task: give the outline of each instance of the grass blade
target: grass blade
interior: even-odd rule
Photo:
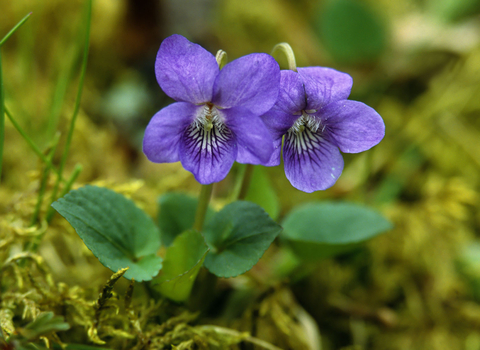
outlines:
[[[54,167],[52,163],[43,153],[40,149],[35,143],[27,134],[13,117],[9,110],[4,105],[4,109],[5,113],[9,119],[12,124],[29,145],[34,152],[45,164],[49,165],[54,172],[58,175],[59,174],[59,170],[55,167]]]
[[[66,195],[70,190],[73,184],[83,169],[83,166],[80,164],[76,164],[76,165],[70,177],[66,182],[65,186],[60,195],[60,197],[62,197]]]
[[[55,138],[52,143],[50,151],[48,153],[47,158],[50,162],[45,165],[40,182],[40,186],[39,186],[37,202],[35,207],[31,222],[31,226],[33,226],[37,223],[40,212],[42,205],[45,192],[47,185],[48,179],[51,169],[52,160],[60,138],[60,134],[57,134]]]
[[[52,203],[57,199],[57,195],[60,183],[62,179],[63,171],[66,163],[75,125],[76,119],[78,115],[86,72],[87,63],[89,48],[90,35],[92,11],[92,0],[86,0],[85,18],[86,28],[85,27],[84,49],[81,69],[78,88],[77,94],[75,102],[73,115],[70,123],[65,146],[59,167],[59,173],[52,192],[51,203]]]
[[[31,11],[29,14],[28,14],[7,33],[0,41],[0,47],[14,34],[16,30],[17,30],[28,20],[32,13]]]
[[[55,88],[53,93],[51,107],[48,116],[48,122],[46,134],[47,139],[50,139],[55,133],[58,128],[60,117],[67,92],[71,80],[74,75],[74,62],[79,61],[82,54],[82,48],[71,50],[64,55],[58,65],[59,69],[58,76],[56,80]]]
[[[70,190],[73,184],[79,175],[83,168],[80,164],[77,164],[74,169],[70,177],[66,182],[64,187],[59,197],[61,198],[62,197],[66,195]],[[47,209],[46,218],[47,223],[50,223],[51,219],[52,219],[55,212],[54,208],[51,206]]]
[[[2,63],[1,52],[0,53],[0,180],[1,180],[3,161],[4,140],[5,136],[5,117],[6,109],[4,103],[5,98],[4,97],[4,92]],[[30,12],[5,35],[0,41],[0,48],[28,19],[32,13]]]

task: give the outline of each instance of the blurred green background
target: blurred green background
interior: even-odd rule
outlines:
[[[220,48],[226,51],[230,60],[254,52],[270,52],[275,44],[286,41],[294,48],[298,66],[329,66],[348,73],[355,79],[351,97],[375,108],[385,120],[386,136],[380,144],[363,154],[345,155],[345,170],[335,187],[309,195],[296,190],[287,182],[282,167],[264,169],[280,202],[280,216],[299,203],[328,198],[349,200],[375,207],[394,222],[396,229],[373,240],[362,250],[312,266],[307,276],[289,284],[295,299],[317,321],[324,349],[480,349],[480,4],[480,0],[200,0],[94,0],[89,59],[81,108],[66,169],[68,174],[78,162],[84,166],[77,183],[102,183],[130,193],[153,217],[157,195],[172,190],[199,192],[192,175],[176,164],[151,164],[140,151],[144,128],[155,112],[172,102],[159,88],[154,75],[155,55],[163,38],[178,32],[214,53]],[[29,20],[1,48],[6,105],[29,136],[45,151],[58,130],[62,145],[73,110],[81,63],[84,1],[43,0],[0,0],[0,34],[2,38],[26,13],[33,12]],[[4,229],[17,217],[29,216],[37,187],[42,164],[7,119],[3,170],[0,187],[0,212]],[[57,280],[85,284],[92,276],[103,282],[105,269],[74,280],[71,270],[53,269]],[[215,188],[216,206],[224,204],[234,180],[230,175]],[[55,266],[55,259],[46,254],[46,263]],[[279,63],[286,69],[284,57],[278,56]],[[261,269],[253,273],[266,280]],[[58,164],[60,153],[53,158]]]

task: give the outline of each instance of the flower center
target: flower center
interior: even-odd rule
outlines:
[[[316,112],[316,110],[302,110],[302,116],[297,119],[293,125],[287,132],[292,133],[298,134],[303,133],[306,128],[312,132],[315,133],[321,128],[322,133],[325,128],[324,124],[323,127],[321,121],[309,114],[312,114]]]
[[[320,145],[323,140],[323,136],[322,134],[325,128],[320,119],[311,114],[318,112],[314,110],[303,110],[300,117],[295,122],[285,135],[284,152],[284,158],[286,153],[301,155],[305,154],[309,154],[320,148]]]
[[[234,139],[233,134],[224,121],[224,119],[217,107],[210,103],[206,103],[198,111],[194,120],[187,129],[185,133],[185,146],[189,153],[196,159],[216,159],[227,153]]]
[[[210,132],[214,127],[219,131],[223,130],[224,126],[223,119],[219,116],[218,109],[214,105],[210,103],[206,103],[202,110],[194,121],[194,127],[197,129],[202,129],[206,132]]]

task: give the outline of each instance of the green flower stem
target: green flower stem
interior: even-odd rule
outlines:
[[[241,164],[240,163],[236,164],[237,168],[238,168],[237,173],[235,176],[235,181],[234,183],[232,192],[230,196],[230,200],[231,202],[236,201],[238,197],[242,186],[244,176],[246,168],[246,164]]]
[[[7,33],[0,41],[0,47],[13,35],[15,31],[21,27],[28,19],[32,13],[31,12],[28,14]]]
[[[282,51],[285,55],[287,59],[288,65],[289,70],[295,71],[296,73],[297,69],[295,57],[293,50],[289,44],[285,42],[283,42],[278,44],[273,48],[271,55],[273,56],[276,51]]]
[[[74,110],[70,124],[68,132],[65,146],[59,167],[59,173],[52,192],[51,200],[52,204],[57,198],[57,195],[63,172],[66,162],[67,158],[73,135],[76,120],[80,108],[80,104],[86,72],[88,54],[89,50],[90,32],[91,27],[92,9],[92,0],[88,0],[86,3],[86,9],[85,13],[86,23],[84,43],[84,49],[78,89],[74,107]]]
[[[218,50],[217,55],[216,53],[216,58],[217,64],[218,64],[220,69],[222,69],[224,67],[228,60],[227,54],[226,52],[222,50]]]
[[[199,274],[197,276],[196,282],[190,294],[189,299],[187,305],[190,310],[197,310],[202,313],[206,313],[212,306],[215,302],[216,295],[215,291],[218,281],[218,277],[212,273],[204,267],[199,271]]]
[[[250,185],[253,173],[254,167],[254,165],[250,164],[246,164],[245,169],[242,176],[242,180],[240,190],[237,197],[237,200],[244,200],[248,192]]]
[[[4,139],[5,135],[5,118],[4,113],[5,115],[4,109],[5,111],[4,104],[4,90],[3,83],[2,66],[2,62],[1,51],[0,53],[0,181],[1,179],[2,170],[3,158]]]
[[[196,230],[200,232],[202,231],[206,213],[207,211],[211,196],[213,187],[213,183],[208,185],[202,185],[201,192],[199,197],[198,206],[196,211],[194,224],[193,227]]]

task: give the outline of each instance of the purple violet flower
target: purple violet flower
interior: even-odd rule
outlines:
[[[349,75],[330,68],[316,67],[298,68],[298,73],[291,70],[282,70],[279,97],[274,107],[262,117],[273,134],[275,150],[267,166],[280,165],[280,152],[283,134],[285,136],[283,150],[285,173],[288,179],[295,188],[309,193],[331,187],[341,175],[344,165],[340,150],[345,153],[358,153],[369,149],[381,141],[385,133],[385,126],[381,117],[375,110],[361,102],[347,100],[350,93],[353,82]]]
[[[269,55],[261,53],[251,54],[232,61],[220,70],[215,57],[199,45],[192,43],[181,35],[172,35],[163,41],[158,52],[155,65],[156,78],[160,86],[167,95],[177,101],[156,113],[146,128],[142,149],[150,161],[159,163],[180,161],[185,169],[193,173],[197,181],[203,184],[218,182],[226,177],[235,160],[241,163],[262,164],[268,162],[273,151],[273,141],[270,133],[260,116],[272,108],[278,97],[280,78],[280,70],[276,61]]]

